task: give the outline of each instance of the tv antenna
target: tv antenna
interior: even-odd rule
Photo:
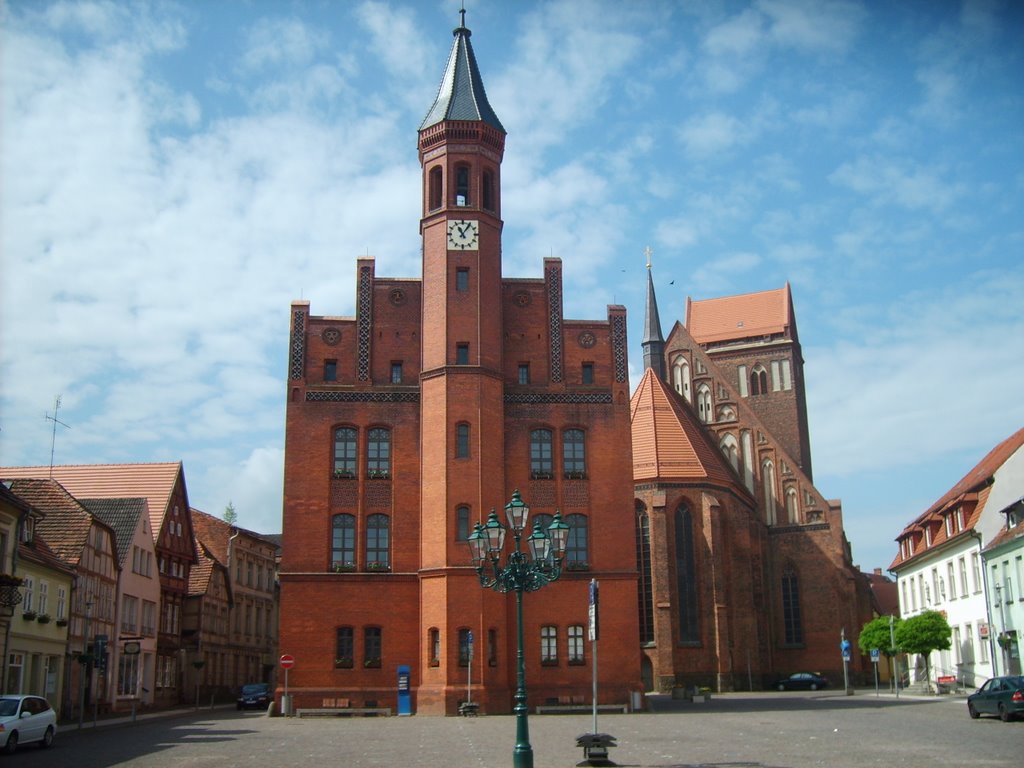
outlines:
[[[54,411],[54,415],[50,417],[49,413],[45,413],[45,419],[53,422],[51,442],[51,452],[49,470],[49,476],[52,480],[52,472],[54,461],[55,440],[56,432],[56,428],[58,424],[70,429],[71,426],[59,420],[57,416],[61,403],[62,396],[58,395],[55,399]]]

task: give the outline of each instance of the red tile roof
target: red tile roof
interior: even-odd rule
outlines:
[[[59,465],[52,467],[52,479],[59,481],[74,497],[95,499],[107,498],[143,497],[147,499],[153,538],[158,536],[177,481],[180,476],[184,485],[182,462],[161,463],[73,465]],[[27,467],[0,467],[0,478],[51,478],[51,468],[47,466],[31,466]]]
[[[695,301],[688,299],[684,324],[692,337],[699,344],[759,337],[786,333],[793,325],[790,287],[788,282],[783,288],[734,296]]]
[[[631,400],[631,413],[633,456],[633,476],[636,481],[651,479],[670,480],[702,480],[734,487],[744,496],[748,495],[720,452],[709,440],[704,428],[690,408],[680,401],[680,396],[654,375],[652,369],[647,369]]]
[[[79,563],[90,530],[95,521],[93,515],[56,481],[47,479],[15,479],[11,485],[11,491],[44,515],[35,525],[36,532],[44,538],[52,551],[64,562],[73,566]]]

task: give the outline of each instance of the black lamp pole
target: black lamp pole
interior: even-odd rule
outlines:
[[[569,527],[557,511],[546,533],[538,521],[527,539],[528,555],[521,550],[521,539],[527,524],[529,508],[520,497],[519,491],[515,490],[505,509],[509,527],[513,533],[515,548],[508,555],[504,568],[499,563],[507,528],[498,520],[496,512],[492,509],[485,525],[478,523],[468,538],[468,542],[481,586],[503,593],[514,591],[516,596],[517,645],[517,689],[515,694],[516,742],[513,754],[513,768],[533,768],[533,752],[529,741],[527,696],[525,672],[522,599],[524,592],[535,591],[559,578],[567,543]]]

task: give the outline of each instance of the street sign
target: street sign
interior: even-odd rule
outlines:
[[[589,617],[588,638],[591,642],[599,640],[599,591],[597,579],[591,579],[589,587],[589,594],[588,617]]]
[[[872,662],[877,664],[880,659],[880,649],[871,649],[870,654]]]
[[[280,656],[279,662],[281,667],[286,670],[291,668],[295,665],[295,660],[293,656],[289,654],[285,654]]]
[[[123,653],[127,655],[136,655],[140,653],[141,647],[140,642],[136,641],[130,641],[125,643]]]

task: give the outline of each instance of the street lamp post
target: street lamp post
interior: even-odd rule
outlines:
[[[527,525],[529,508],[521,499],[519,491],[515,490],[510,501],[505,507],[506,516],[514,538],[514,550],[509,553],[504,567],[499,562],[505,539],[506,528],[498,519],[496,512],[492,509],[485,525],[478,523],[467,539],[481,586],[501,593],[516,592],[517,652],[517,685],[514,710],[516,717],[516,742],[513,754],[513,768],[533,768],[533,752],[529,741],[527,696],[525,676],[522,599],[525,592],[536,591],[559,578],[566,549],[569,528],[557,511],[546,533],[538,521],[527,538],[528,554],[521,551],[521,539]]]

